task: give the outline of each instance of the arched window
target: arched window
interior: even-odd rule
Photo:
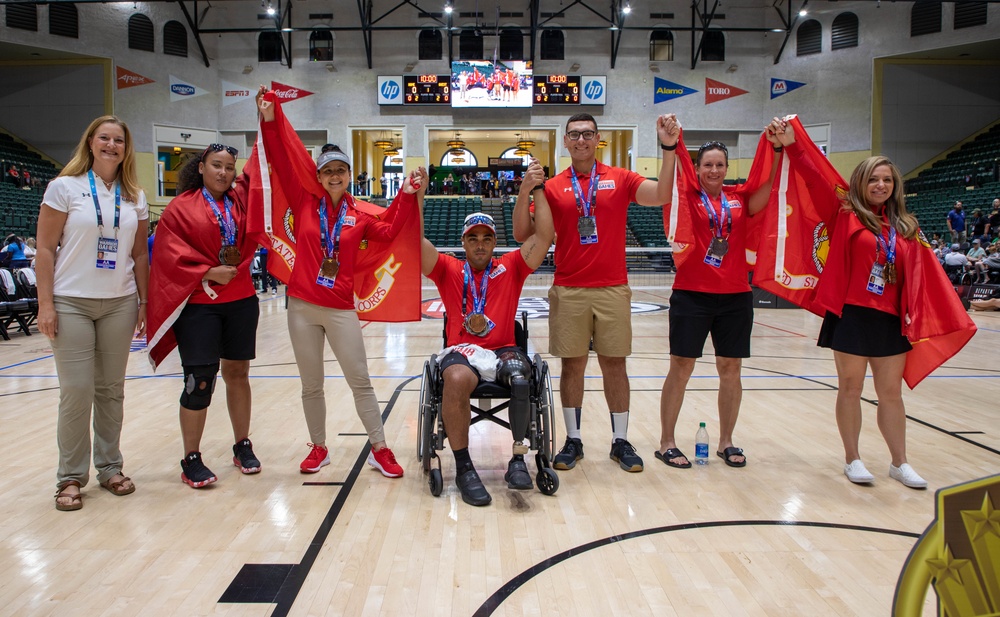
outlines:
[[[531,157],[531,154],[529,154],[522,156],[516,154],[515,151],[519,148],[515,147],[511,147],[506,150],[501,154],[500,158],[505,159],[513,159],[520,160],[525,167],[529,165]]]
[[[483,38],[481,32],[471,28],[466,28],[461,31],[459,38],[459,60],[479,60],[483,59]]]
[[[187,32],[183,24],[177,21],[169,21],[164,25],[163,36],[163,53],[183,57],[188,57],[187,40]]]
[[[849,11],[838,15],[833,21],[831,35],[831,49],[835,50],[856,47],[859,45],[858,39],[859,21],[857,16]]]
[[[79,38],[78,29],[78,12],[75,4],[66,2],[53,3],[49,5],[49,30],[50,34],[74,38]]]
[[[523,37],[520,30],[511,28],[507,28],[500,31],[499,40],[499,58],[502,60],[520,60],[524,58],[523,49]]]
[[[469,149],[462,149],[448,150],[442,157],[439,166],[450,166],[473,167],[478,167],[478,161],[475,155]]]
[[[443,53],[443,38],[441,32],[435,29],[425,29],[420,32],[418,41],[419,45],[419,60],[438,60],[442,59]]]
[[[8,27],[33,31],[37,31],[37,5],[17,3],[5,5],[6,11],[6,24]]]
[[[812,18],[801,23],[797,30],[797,56],[802,56],[821,53],[822,49],[822,28],[820,22]]]
[[[540,59],[545,60],[564,60],[564,36],[561,30],[543,30],[541,35],[540,54]]]
[[[309,46],[310,44],[310,61],[321,62],[329,62],[333,61],[333,35],[328,29],[314,30],[310,35]]]
[[[281,62],[282,56],[282,46],[281,33],[276,31],[266,31],[260,33],[258,40],[258,62]]]
[[[708,30],[703,34],[701,57],[701,61],[725,61],[725,40],[724,33],[719,30]]]
[[[934,0],[916,0],[912,6],[911,11],[911,16],[910,33],[911,37],[933,33],[937,33],[941,32],[942,26],[942,10],[941,3]]]
[[[652,30],[650,35],[649,46],[649,61],[673,61],[673,36],[670,30],[663,29]]]
[[[152,21],[144,15],[138,13],[133,15],[129,18],[128,25],[128,48],[133,49],[154,52],[154,30]]]

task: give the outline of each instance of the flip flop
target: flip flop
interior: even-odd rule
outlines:
[[[655,450],[655,457],[670,467],[685,469],[693,467],[689,458],[688,462],[683,464],[679,463],[671,462],[673,459],[682,458],[680,457],[687,458],[678,448],[669,448],[663,453]]]
[[[66,486],[76,486],[79,490],[81,487],[79,481],[71,480],[64,482],[59,488],[59,492],[55,496],[55,506],[58,511],[73,511],[80,510],[82,506],[82,493],[71,494],[62,491]],[[59,502],[59,498],[67,498],[71,500],[68,504]]]
[[[742,449],[737,447],[732,446],[724,449],[724,452],[717,452],[717,455],[724,460],[727,466],[734,467],[745,467],[747,460]],[[735,462],[729,459],[733,456],[743,456],[745,459],[741,462]]]
[[[117,496],[124,496],[135,492],[135,485],[128,476],[123,476],[122,480],[115,482],[110,480],[100,483],[100,486]],[[127,481],[131,484],[127,488],[123,488],[123,487]]]

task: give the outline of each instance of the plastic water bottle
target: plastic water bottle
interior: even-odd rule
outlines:
[[[708,465],[709,461],[708,456],[709,438],[705,422],[701,422],[698,430],[696,434],[695,453],[695,463],[699,465]]]

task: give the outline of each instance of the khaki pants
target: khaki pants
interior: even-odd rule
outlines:
[[[59,455],[57,486],[73,479],[85,487],[89,479],[91,449],[90,436],[91,412],[93,410],[93,459],[99,482],[104,482],[123,471],[123,460],[120,448],[120,436],[123,420],[124,383],[131,342],[136,324],[138,309],[137,297],[133,294],[122,298],[102,299],[75,298],[60,296],[53,298],[57,317],[57,335],[51,342],[60,386],[57,432]]]
[[[288,302],[288,327],[292,345],[301,380],[303,409],[312,443],[326,443],[326,408],[324,390],[324,339],[329,344],[353,393],[357,413],[365,427],[372,445],[385,440],[380,408],[369,377],[365,347],[357,314],[354,310],[347,311],[318,306],[291,296]]]

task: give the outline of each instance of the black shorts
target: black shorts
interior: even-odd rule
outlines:
[[[817,342],[818,346],[853,355],[868,357],[885,357],[897,355],[910,351],[912,347],[906,337],[901,334],[901,320],[898,316],[871,308],[845,304],[840,318],[828,311],[824,319]]]
[[[216,364],[221,359],[241,361],[254,359],[256,334],[259,315],[259,302],[256,295],[244,299],[220,304],[187,304],[172,327],[177,341],[182,364],[192,366]]]
[[[460,353],[453,351],[438,359],[438,363],[441,373],[447,368],[453,365],[460,364],[466,366],[475,373],[478,379],[482,382],[482,378],[478,370],[471,366],[466,356]],[[492,351],[498,356],[507,351],[515,351],[521,355],[524,362],[531,364],[521,348],[514,346],[497,349]]]
[[[690,358],[701,358],[707,338],[711,334],[716,356],[736,358],[750,358],[750,339],[753,321],[752,292],[722,294],[679,290],[674,290],[670,298],[669,319],[669,332],[670,354]]]

